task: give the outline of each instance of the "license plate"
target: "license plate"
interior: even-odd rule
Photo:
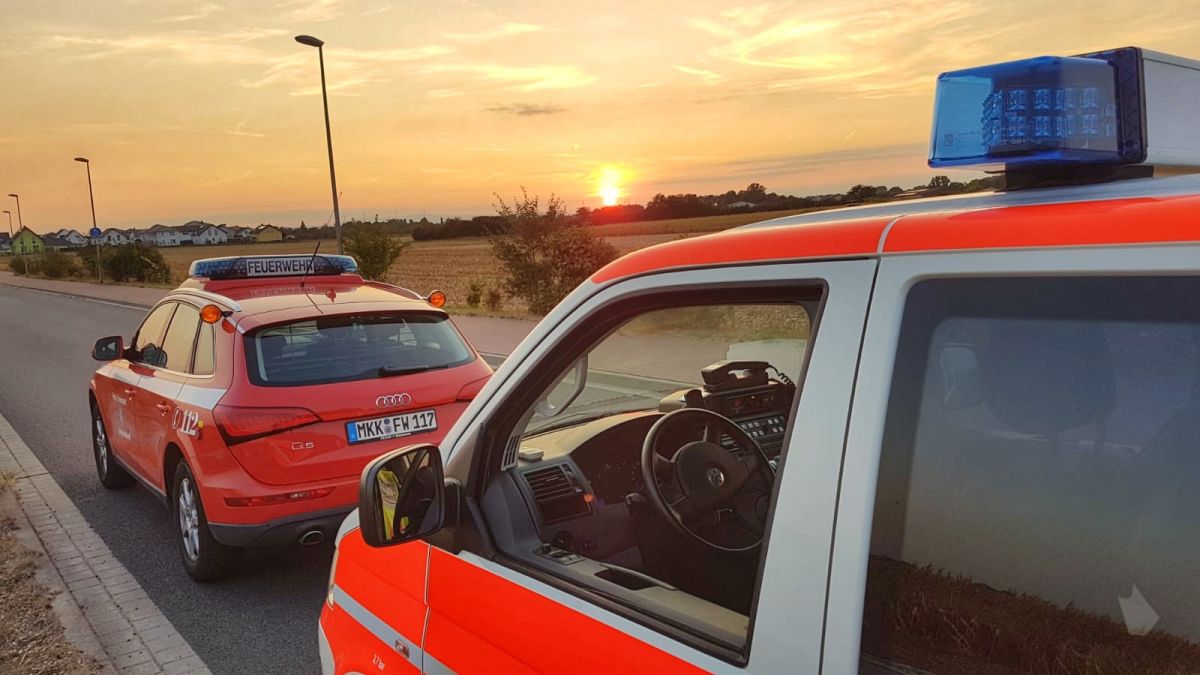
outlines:
[[[350,422],[346,424],[347,440],[352,444],[403,437],[413,434],[437,429],[436,411],[426,410]]]

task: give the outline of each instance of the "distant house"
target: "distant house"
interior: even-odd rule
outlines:
[[[0,233],[0,253],[9,253],[11,250],[11,236],[7,233]]]
[[[219,225],[218,227],[224,231],[230,241],[254,241],[253,235],[254,231],[252,228],[241,226]]]
[[[12,252],[17,255],[38,253],[44,250],[44,246],[42,238],[26,227],[21,227],[13,237],[12,246]]]
[[[283,240],[283,233],[281,229],[272,225],[259,225],[253,232],[253,239],[257,242],[277,242]]]
[[[725,208],[729,210],[737,210],[753,208],[755,204],[749,202],[743,201],[738,201],[725,205]]]
[[[69,248],[76,248],[75,244],[68,240],[55,234],[49,234],[41,237],[43,248],[46,250],[61,250]]]
[[[178,229],[160,224],[157,224],[144,231],[144,243],[159,247],[170,247],[182,245],[184,237]]]
[[[108,228],[102,232],[100,239],[102,244],[114,246],[126,244],[131,242],[131,237],[126,231],[115,228]]]
[[[52,234],[54,236],[66,241],[73,247],[84,246],[90,243],[89,238],[75,229],[64,228]]]
[[[190,243],[196,245],[210,245],[227,243],[229,238],[227,233],[218,226],[200,221],[191,221],[175,229],[179,231],[182,243]]]

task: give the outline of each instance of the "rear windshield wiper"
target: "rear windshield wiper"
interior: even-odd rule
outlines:
[[[405,367],[407,368],[384,366],[379,368],[377,372],[379,377],[387,377],[411,374],[419,373],[434,370],[447,368],[449,364],[441,364],[439,365],[432,365],[412,367]]]

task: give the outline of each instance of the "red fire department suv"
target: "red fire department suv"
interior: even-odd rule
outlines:
[[[189,279],[152,308],[128,344],[119,336],[98,340],[92,356],[105,363],[93,376],[89,393],[96,465],[102,484],[110,488],[127,487],[136,479],[165,501],[179,522],[176,537],[187,572],[200,581],[229,573],[242,547],[317,542],[333,531],[356,501],[358,476],[367,462],[403,440],[438,442],[492,372],[440,308],[445,298],[439,291],[426,298],[406,289],[363,280],[350,256],[297,256],[253,256],[199,260],[192,264]]]
[[[1200,160],[1200,64],[1133,48],[1073,58],[1043,58],[944,74],[939,81],[931,166],[985,166],[1003,172],[1008,189],[995,193],[883,204],[790,217],[634,252],[599,271],[550,313],[506,361],[439,445],[415,444],[374,460],[362,474],[359,508],[342,525],[319,631],[324,672],[397,673],[1167,673],[1200,672],[1200,178]]]

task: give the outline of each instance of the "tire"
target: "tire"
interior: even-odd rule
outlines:
[[[223,578],[234,572],[241,560],[241,549],[224,545],[212,537],[196,481],[186,462],[181,460],[177,466],[172,484],[172,511],[174,526],[174,536],[187,572],[197,581],[203,582]]]
[[[93,403],[91,407],[92,422],[91,427],[94,458],[100,483],[107,489],[121,489],[130,487],[134,482],[133,477],[121,466],[115,461],[106,427],[97,405]]]

